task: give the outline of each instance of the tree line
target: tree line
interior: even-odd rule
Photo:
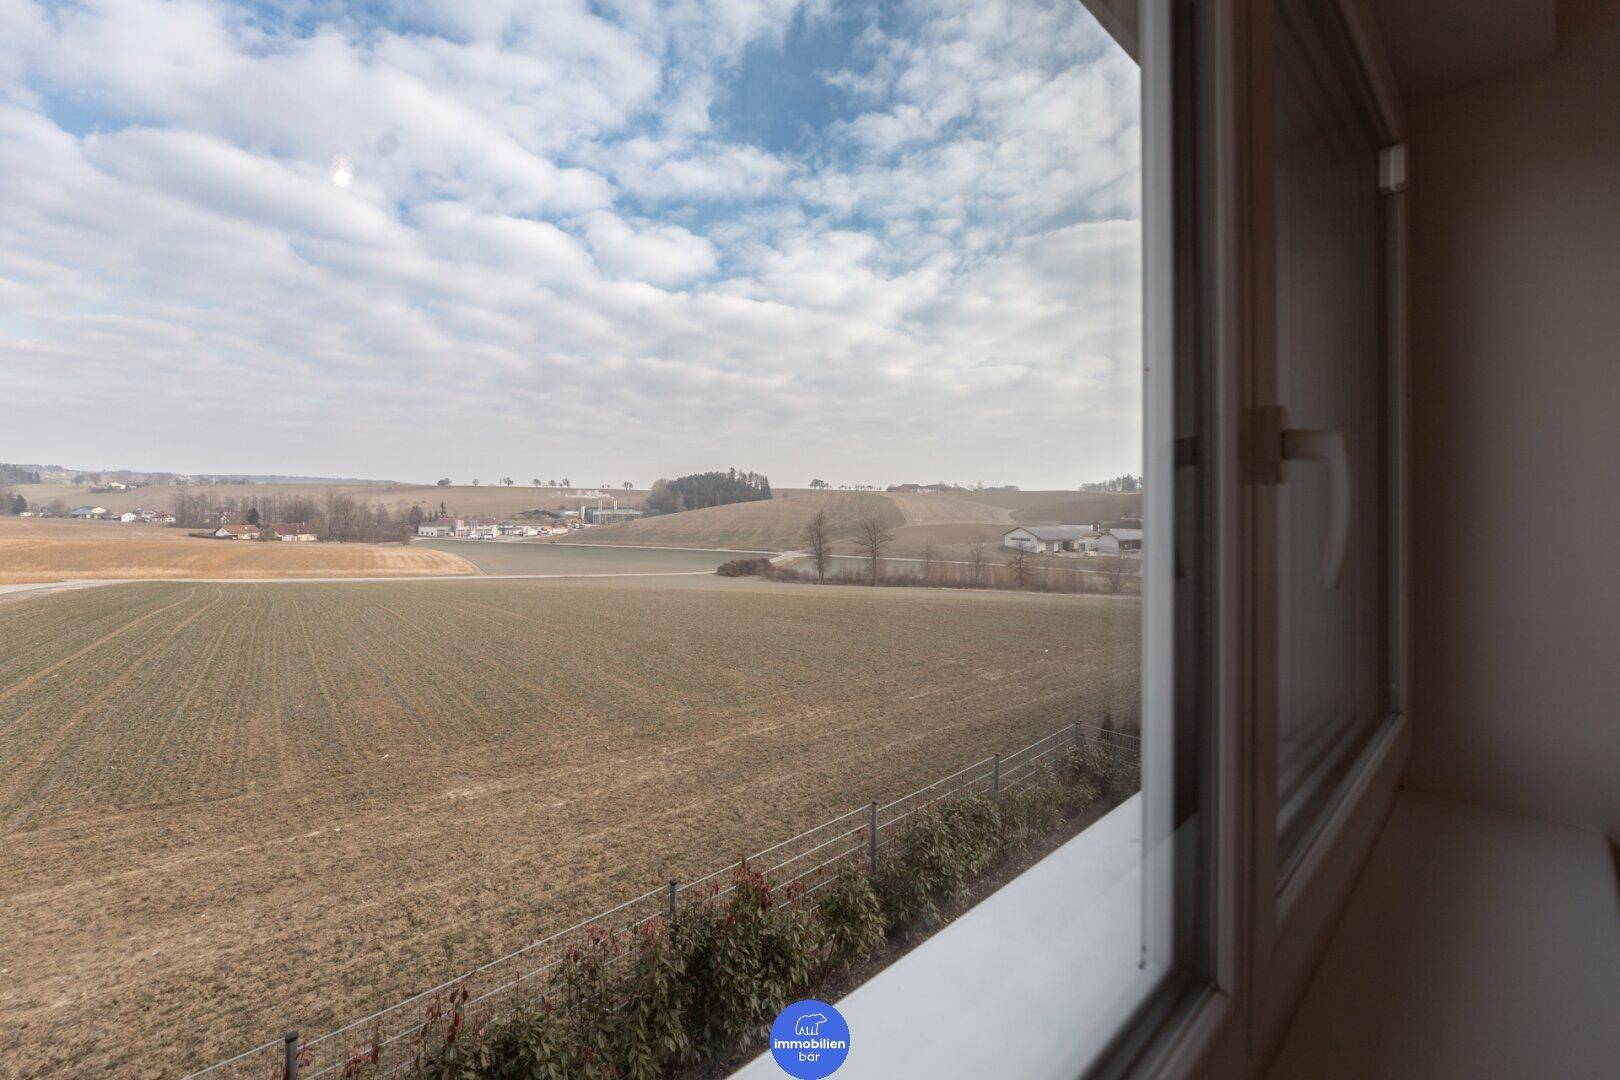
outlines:
[[[351,496],[330,490],[320,496],[288,495],[217,496],[206,490],[183,488],[175,492],[171,509],[178,525],[190,528],[203,528],[228,522],[268,525],[279,522],[305,524],[322,539],[359,542],[404,542],[414,531],[414,526],[427,517],[418,505],[396,514],[382,504],[369,507]]]
[[[934,544],[924,545],[918,576],[885,574],[884,564],[895,537],[881,517],[865,516],[853,521],[837,521],[824,509],[818,509],[802,529],[802,541],[817,582],[850,583],[850,577],[831,574],[836,537],[852,529],[854,549],[864,564],[858,580],[867,585],[926,585],[1068,592],[1097,592],[1120,593],[1139,581],[1139,561],[1120,557],[1094,560],[1085,573],[1041,561],[1037,555],[1021,548],[1003,549],[982,536],[968,543],[966,559],[941,558]],[[728,576],[755,574],[789,580],[803,580],[797,572],[773,566],[768,560],[737,560]]]
[[[1093,482],[1081,484],[1078,490],[1087,492],[1135,493],[1141,491],[1141,477],[1131,474],[1124,475],[1099,482]]]
[[[762,474],[732,468],[724,472],[714,471],[687,475],[672,479],[661,478],[651,485],[644,506],[649,513],[662,514],[748,501],[768,500],[773,497],[768,478]]]

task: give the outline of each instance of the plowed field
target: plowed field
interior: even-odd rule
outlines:
[[[196,538],[176,529],[102,522],[67,522],[54,519],[28,520],[0,518],[0,584],[48,582],[76,579],[245,578],[373,576],[386,577],[477,573],[474,567],[454,553],[398,544],[351,544],[238,541]]]
[[[0,1075],[175,1075],[292,1028],[318,1033],[671,877],[688,878],[866,801],[898,795],[995,750],[1012,750],[1074,719],[1129,714],[1136,696],[1138,607],[1124,598],[784,586],[706,578],[623,581],[458,581],[353,585],[139,584],[37,597],[0,606],[0,1017]]]

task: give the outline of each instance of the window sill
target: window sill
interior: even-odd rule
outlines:
[[[836,1004],[851,1028],[851,1052],[839,1079],[1008,1076],[1073,1080],[1105,1047],[1110,1037],[1157,984],[1163,972],[1141,964],[1141,796],[1134,796]],[[734,1074],[744,1080],[774,1080],[784,1075],[767,1052]]]

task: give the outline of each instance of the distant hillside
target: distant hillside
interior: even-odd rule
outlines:
[[[877,514],[894,536],[891,555],[920,555],[931,546],[941,557],[963,555],[976,539],[998,544],[1004,533],[1020,523],[1086,523],[1096,520],[1113,520],[1139,511],[1139,495],[1061,491],[1003,491],[930,493],[815,491],[778,489],[774,499],[663,515],[577,533],[563,542],[710,547],[779,551],[802,549],[804,526],[817,509],[826,509],[834,522],[834,550],[853,553],[856,524],[862,517]]]
[[[222,474],[189,474],[193,479],[213,481],[224,483],[244,482],[254,484],[297,485],[315,484],[319,485],[350,484],[397,484],[401,482],[360,478],[348,478],[267,474],[252,474],[226,473]],[[171,481],[178,474],[164,474],[164,480]],[[121,474],[102,472],[105,476],[121,478]]]
[[[858,520],[873,514],[891,528],[904,525],[905,517],[896,501],[879,492],[834,492],[778,491],[772,500],[738,503],[646,518],[636,521],[581,531],[561,542],[626,544],[648,546],[696,547],[770,551],[792,550],[802,546],[804,527],[818,509],[825,509],[833,520],[835,536],[853,536]]]
[[[780,551],[803,549],[805,525],[818,508],[827,510],[834,522],[834,551],[853,554],[857,521],[875,513],[893,535],[890,555],[919,556],[931,548],[941,558],[965,556],[976,540],[998,545],[1004,533],[1020,523],[1085,523],[1095,520],[1111,520],[1139,512],[1140,496],[1111,493],[1086,493],[1070,491],[912,493],[777,490],[774,499],[644,518],[638,521],[582,531],[560,542],[601,543]]]
[[[1094,521],[1110,521],[1141,514],[1141,494],[1046,490],[1042,491],[992,491],[963,493],[955,497],[973,502],[1005,508],[1013,521],[1019,524],[1085,524]]]
[[[577,508],[583,504],[595,505],[597,500],[566,489],[525,487],[414,485],[382,482],[378,483],[228,484],[194,485],[188,490],[210,494],[219,503],[229,499],[303,496],[319,500],[330,490],[349,496],[369,507],[379,505],[402,512],[414,504],[435,512],[442,501],[448,513],[460,516],[510,516],[529,509]],[[48,507],[59,502],[66,508],[93,503],[118,513],[138,506],[154,509],[171,509],[176,488],[171,484],[155,484],[125,492],[92,493],[86,484],[9,485],[26,498],[31,506]],[[646,492],[616,489],[611,494],[621,506],[640,506]]]

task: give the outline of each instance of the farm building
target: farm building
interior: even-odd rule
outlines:
[[[423,537],[430,537],[441,538],[451,536],[454,527],[448,522],[431,521],[418,524],[416,528],[416,535]]]
[[[221,525],[214,533],[215,538],[245,540],[251,540],[257,537],[259,530],[257,526],[243,523]]]
[[[584,519],[589,523],[598,525],[619,523],[634,520],[644,515],[640,509],[614,507],[610,508],[598,507],[585,507],[583,511]]]
[[[95,519],[104,519],[109,512],[105,507],[95,506],[81,506],[71,510],[69,516],[76,519],[88,520]]]
[[[307,523],[276,522],[263,526],[260,533],[263,538],[291,542],[314,542],[319,538]]]
[[[1114,555],[1140,553],[1142,544],[1142,530],[1136,529],[1110,527],[1104,530],[1087,550],[1094,550],[1101,554]]]
[[[1005,533],[1003,537],[1003,546],[1038,553],[1076,553],[1088,550],[1088,542],[1094,542],[1099,534],[1090,527],[1079,525],[1059,525],[1055,526],[1021,526]]]

